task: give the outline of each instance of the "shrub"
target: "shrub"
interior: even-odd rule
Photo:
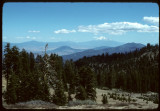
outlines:
[[[127,99],[125,98],[126,103],[127,101]]]
[[[123,98],[124,99],[122,100],[127,102],[127,100],[124,96]]]
[[[134,99],[131,101],[135,102],[138,101]]]
[[[148,101],[145,102],[148,104]]]
[[[102,102],[103,104],[107,104],[108,102],[108,100],[106,95],[105,93],[102,97]]]
[[[142,99],[143,99],[143,97],[139,96],[141,97],[137,97],[135,98]]]
[[[98,104],[94,101],[90,100],[78,100],[74,101],[70,101],[68,102],[68,106],[72,106],[81,105],[94,105]]]
[[[128,97],[128,101],[130,104],[131,99],[129,95]]]
[[[123,106],[128,106],[128,104],[126,103],[119,103],[117,104],[114,105],[120,107]]]
[[[107,87],[102,87],[102,90],[109,90],[109,88]]]
[[[118,95],[117,99],[120,100],[120,97]]]
[[[112,93],[109,98],[113,98],[113,97]]]
[[[159,101],[157,97],[154,101],[153,99],[153,103],[158,104],[159,104]]]
[[[122,101],[122,97],[119,97],[119,100]]]
[[[100,95],[103,96],[103,95],[104,94]]]
[[[32,101],[22,102],[16,103],[16,105],[55,105],[52,103],[40,100],[30,100]]]
[[[116,100],[116,96],[113,96],[113,99]]]

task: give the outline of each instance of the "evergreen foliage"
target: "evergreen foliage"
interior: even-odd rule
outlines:
[[[97,87],[119,88],[126,91],[133,92],[144,93],[148,91],[158,92],[159,82],[158,84],[159,78],[159,69],[158,65],[159,57],[159,45],[157,44],[154,46],[150,44],[147,44],[147,46],[140,49],[138,49],[134,51],[126,53],[116,53],[109,55],[108,53],[100,55],[89,57],[83,57],[83,58],[76,61],[75,62],[75,66],[80,67],[85,66],[89,66],[94,72],[96,76]]]
[[[73,98],[71,96],[71,92],[72,91],[68,90],[68,102],[73,100]]]
[[[13,72],[12,75],[9,79],[8,88],[7,93],[6,91],[5,96],[6,100],[5,100],[8,104],[12,104],[16,103],[17,99],[17,93],[16,95],[17,91],[16,93],[17,87],[19,85],[18,82],[18,78]]]
[[[107,95],[106,94],[102,94],[102,102],[103,104],[107,104],[108,102]]]
[[[68,90],[70,90],[70,93],[73,94],[75,93],[75,75],[76,71],[75,73],[75,68],[74,64],[72,60],[66,60],[64,66],[64,71],[66,79],[66,81],[69,85],[70,86]]]
[[[54,93],[52,98],[52,102],[58,105],[65,105],[67,101],[66,95],[64,93],[64,89],[65,91],[62,78],[62,58],[54,54],[51,54],[50,56],[49,65],[50,63],[49,68],[50,76],[49,80],[50,82],[50,86],[54,89]]]
[[[86,99],[95,100],[96,100],[96,93],[95,84],[95,80],[93,72],[89,67],[81,67],[79,70],[78,75],[79,73],[79,79],[78,83],[79,81],[79,86],[77,87],[79,87],[77,91],[76,95],[80,95],[78,94],[82,92],[82,95],[84,95],[85,95],[86,92],[86,98]],[[85,98],[82,96],[83,100]]]
[[[119,88],[126,91],[133,92],[143,93],[148,91],[159,92],[159,69],[158,65],[159,57],[159,45],[157,44],[154,46],[148,43],[147,46],[139,50],[138,49],[132,52],[126,53],[117,53],[110,55],[108,53],[100,55],[89,57],[84,57],[74,62],[70,60],[63,62],[63,58],[55,54],[48,55],[46,52],[48,45],[45,46],[45,55],[39,55],[35,58],[32,52],[28,53],[25,49],[20,50],[15,46],[11,47],[8,42],[4,50],[4,55],[2,65],[3,70],[2,72],[5,77],[7,81],[6,91],[4,95],[7,104],[13,104],[19,102],[23,102],[31,100],[38,100],[49,101],[54,103],[58,105],[65,105],[67,101],[72,101],[71,94],[76,94],[75,97],[78,100],[89,100],[96,101],[96,87]],[[108,94],[112,98],[130,102],[131,100],[129,95],[127,100],[125,97],[119,97],[115,94]],[[105,105],[107,102],[107,96],[103,95],[102,101]],[[50,88],[53,88],[54,92],[53,95],[50,95]],[[156,99],[153,102],[158,103],[160,101]],[[66,90],[68,93],[68,98],[65,94]]]
[[[58,59],[59,64],[56,63],[57,67],[51,65],[50,62],[49,57],[46,53],[42,58],[41,54],[36,56],[38,57],[34,58],[34,54],[32,52],[28,53],[25,49],[21,49],[23,50],[19,52],[19,49],[15,46],[14,45],[11,49],[9,43],[5,46],[4,53],[3,68],[3,72],[7,80],[7,89],[4,95],[4,99],[6,100],[7,104],[13,104],[18,102],[22,102],[32,100],[38,100],[51,101],[50,96],[49,88],[55,84],[53,81],[56,80],[54,79],[61,81],[56,83],[55,91],[56,96],[59,97],[57,104],[62,104],[64,104],[65,100],[65,96],[63,88],[63,83],[61,79],[61,75],[63,67],[62,65],[62,58]],[[57,71],[56,73],[55,69],[56,67]],[[53,78],[56,77],[55,79]],[[60,103],[59,102],[61,99]]]
[[[80,85],[77,89],[75,98],[78,100],[86,100],[87,99],[87,95],[85,90],[83,86]]]
[[[12,52],[10,48],[10,43],[7,43],[6,47],[5,45],[4,54],[4,60],[3,65],[4,73],[6,80],[7,83],[6,88],[8,91],[8,86],[9,76],[11,75],[11,71],[12,63],[11,65],[12,61]]]
[[[66,94],[65,96],[63,87],[62,82],[58,82],[56,85],[55,90],[55,94],[53,94],[53,103],[57,104],[58,105],[65,105],[67,101]]]

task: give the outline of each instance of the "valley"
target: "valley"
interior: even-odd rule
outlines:
[[[2,99],[4,108],[11,109],[79,109],[154,109],[158,108],[159,101],[158,86],[158,73],[159,45],[150,45],[149,43],[145,46],[141,44],[132,43],[128,43],[123,45],[115,47],[99,47],[94,49],[77,52],[77,57],[81,53],[83,55],[76,60],[72,58],[63,61],[64,58],[56,54],[50,54],[46,53],[43,55],[38,54],[35,58],[33,53],[29,53],[24,49],[19,52],[17,47],[13,46],[10,50],[8,43],[5,50],[9,51],[4,54],[4,59],[3,63],[8,64],[8,66],[13,65],[12,71],[9,76],[8,91],[7,90],[7,71],[11,71],[7,67],[3,67],[2,88],[3,97]],[[58,53],[59,50],[76,50],[66,46],[55,49]],[[84,54],[87,53],[92,54],[89,56]],[[6,60],[10,60],[10,64],[7,63]],[[47,48],[47,44],[45,48]]]
[[[150,2],[121,2],[85,2],[87,3],[73,1],[67,2],[8,2],[3,1],[1,4],[2,8],[2,46],[1,50],[2,58],[2,68],[1,72],[2,78],[2,110],[19,110],[23,109],[32,110],[42,109],[47,110],[73,110],[82,109],[94,110],[98,109],[107,110],[159,110],[159,88],[160,84],[159,65],[159,12],[158,1]]]

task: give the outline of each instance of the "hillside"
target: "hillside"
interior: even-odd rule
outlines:
[[[158,77],[159,69],[158,71],[159,51],[159,47],[158,45],[152,46],[149,43],[147,46],[140,49],[141,50],[136,50],[132,52],[124,53],[115,53],[110,55],[108,54],[104,54],[96,56],[88,57],[84,57],[76,61],[75,62],[75,63],[77,67],[86,66],[90,66],[96,75],[97,81],[97,86],[102,87],[100,86],[105,86],[110,88],[114,87],[119,88],[121,88],[128,91],[139,92],[154,91],[158,91],[157,87],[158,87]],[[114,84],[112,80],[112,79],[114,79]],[[134,81],[138,81],[136,83],[136,85]]]
[[[88,57],[98,55],[100,55],[104,53],[104,54],[106,53],[110,54],[117,53],[123,53],[133,51],[137,49],[139,49],[145,46],[143,44],[133,43],[129,43],[115,47],[111,47],[107,48],[106,47],[102,47],[97,50],[95,47],[95,49],[91,49],[76,53],[68,55],[64,55],[63,58],[65,60],[70,59],[74,60],[74,61],[79,59],[85,56]]]
[[[144,45],[132,43],[116,47],[118,51],[125,48],[130,52],[109,54],[107,53],[103,54],[89,57],[84,57],[76,61],[69,60],[63,61],[62,57],[56,54],[44,55],[39,55],[35,58],[33,53],[29,53],[25,50],[19,51],[17,47],[9,47],[8,43],[6,47],[6,52],[3,58],[2,64],[2,74],[3,78],[2,82],[3,90],[2,96],[3,104],[5,108],[49,108],[65,109],[64,108],[70,109],[75,108],[86,109],[90,108],[107,109],[137,109],[156,108],[159,101],[159,97],[158,93],[159,89],[159,45],[150,45],[148,42],[147,46],[131,51],[131,50]],[[71,48],[66,46],[56,50],[75,50]],[[7,88],[5,84],[8,82]],[[89,50],[92,52],[94,49]],[[7,79],[8,75],[10,77]]]

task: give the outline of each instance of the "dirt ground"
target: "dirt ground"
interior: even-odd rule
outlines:
[[[146,100],[140,99],[136,97],[141,97],[141,94],[139,93],[131,93],[131,99],[135,99],[136,100],[135,102],[131,101],[130,103],[126,102],[122,102],[118,100],[113,100],[111,97],[110,99],[108,93],[116,93],[122,95],[122,94],[127,95],[125,94],[130,94],[130,93],[123,91],[118,91],[118,89],[106,90],[98,89],[98,88],[96,89],[97,95],[96,93],[97,98],[96,99],[97,105],[85,105],[71,106],[65,105],[67,106],[59,106],[52,104],[54,105],[33,105],[26,105],[21,106],[17,105],[7,105],[7,104],[3,102],[3,104],[4,108],[15,109],[56,109],[54,108],[59,109],[154,109],[158,108],[158,104],[153,103],[152,101],[148,101],[148,104]],[[108,99],[108,104],[102,104],[102,94],[106,94]],[[2,93],[5,90],[6,86],[6,82],[3,76],[2,79]],[[146,93],[146,95],[149,95],[154,93],[152,92],[148,92],[150,93]],[[73,101],[75,101],[74,94],[72,94]],[[51,88],[50,91],[52,93],[54,92]],[[65,94],[67,95],[66,91]],[[3,98],[2,99],[3,101]]]
[[[150,101],[147,102],[149,103],[147,103],[141,99],[140,99],[136,97],[140,97],[142,95],[139,93],[132,93],[131,95],[131,99],[134,99],[138,101],[134,102],[133,101],[129,103],[127,102],[122,102],[118,100],[114,100],[111,98],[109,98],[108,93],[116,93],[122,95],[122,94],[126,95],[130,94],[130,93],[122,91],[117,91],[117,89],[109,90],[96,89],[97,95],[96,93],[97,98],[96,99],[97,105],[85,105],[73,106],[67,107],[69,106],[61,106],[57,108],[60,109],[156,109],[158,108],[158,104],[156,104]],[[100,95],[105,94],[106,94],[108,99],[108,104],[103,105],[102,102],[102,96]],[[73,98],[76,95],[72,95]],[[152,92],[148,93],[148,96],[150,93]],[[74,98],[73,100],[75,100]]]
[[[105,94],[106,94],[108,98],[108,105],[111,105],[111,107],[109,108],[118,109],[116,108],[121,109],[131,109],[129,108],[134,109],[154,109],[158,108],[158,104],[156,104],[150,101],[149,100],[147,105],[146,101],[141,100],[143,99],[136,98],[139,97],[142,95],[139,93],[132,93],[131,95],[131,99],[134,99],[138,101],[134,102],[133,101],[129,103],[127,102],[122,102],[118,100],[114,100],[107,95],[109,91],[109,93],[113,93],[117,92],[116,93],[121,95],[124,94],[124,95],[127,94],[131,94],[123,91],[117,91],[117,89],[110,90],[106,90],[96,89],[97,95],[97,100],[96,100],[98,104],[102,104],[101,99],[102,101],[102,96],[100,95]]]

